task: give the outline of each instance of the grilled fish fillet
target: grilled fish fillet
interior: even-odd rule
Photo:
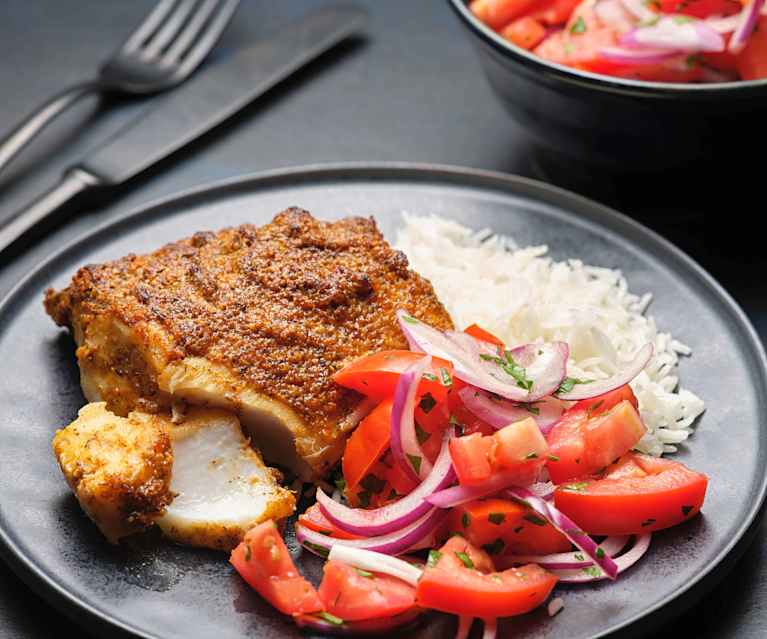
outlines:
[[[111,543],[157,523],[165,535],[177,542],[223,550],[233,549],[251,527],[268,519],[277,520],[292,514],[295,503],[294,494],[278,485],[279,474],[266,466],[244,436],[237,418],[229,412],[212,409],[197,409],[190,412],[183,425],[174,425],[167,417],[133,412],[126,418],[115,416],[103,402],[89,404],[80,410],[78,418],[54,436],[53,447],[61,469],[83,509]]]
[[[65,290],[46,292],[45,307],[57,324],[70,328],[77,343],[82,388],[89,401],[106,401],[110,409],[123,416],[135,408],[148,412],[164,411],[179,403],[213,406],[235,411],[265,459],[291,468],[306,480],[324,473],[341,455],[346,435],[360,417],[362,396],[334,384],[331,375],[355,358],[378,350],[408,347],[394,317],[398,307],[440,329],[452,328],[451,320],[428,282],[409,269],[405,255],[389,247],[372,219],[352,218],[323,223],[301,209],[287,209],[261,228],[249,225],[198,234],[142,256],[130,255],[109,263],[83,267]]]

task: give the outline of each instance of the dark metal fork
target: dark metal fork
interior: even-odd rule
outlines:
[[[239,4],[239,0],[161,0],[153,10],[123,44],[100,69],[99,76],[94,80],[75,85],[53,97],[17,126],[0,145],[0,171],[52,120],[82,97],[93,92],[108,94],[134,95],[156,93],[170,88],[184,81],[201,63],[216,43]]]

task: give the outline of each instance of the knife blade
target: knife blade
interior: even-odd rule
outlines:
[[[223,59],[212,62],[174,91],[153,101],[153,105],[78,163],[67,169],[59,183],[11,219],[0,231],[0,255],[17,240],[67,202],[85,191],[100,187],[116,186],[126,182],[222,123],[295,72],[360,29],[367,19],[367,13],[356,5],[344,4],[331,6],[313,11],[270,36]]]

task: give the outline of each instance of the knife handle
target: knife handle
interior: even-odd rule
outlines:
[[[14,244],[31,229],[57,209],[84,191],[97,187],[102,183],[97,177],[78,167],[74,167],[66,172],[56,185],[19,212],[4,226],[0,230],[0,257],[4,256],[8,248]]]

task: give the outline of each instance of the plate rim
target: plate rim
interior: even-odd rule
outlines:
[[[292,178],[301,181],[318,182],[338,177],[347,177],[351,181],[379,176],[386,179],[406,179],[462,182],[482,180],[486,189],[512,190],[520,186],[539,196],[553,196],[589,209],[595,217],[622,225],[624,229],[606,228],[633,244],[638,244],[636,237],[627,236],[627,231],[643,235],[697,276],[737,319],[744,337],[751,343],[762,386],[767,389],[767,355],[764,345],[750,320],[736,300],[705,268],[681,249],[652,229],[611,207],[563,188],[532,178],[491,170],[437,163],[353,161],[300,165],[237,175],[204,183],[147,201],[76,236],[37,264],[5,294],[0,302],[0,315],[6,312],[20,292],[39,274],[78,246],[109,229],[147,215],[153,210],[173,205],[183,200],[223,192],[238,187],[269,188],[269,182],[281,183]],[[82,620],[76,613],[82,610],[99,628],[125,633],[145,639],[163,639],[161,635],[146,632],[95,607],[61,586],[10,539],[4,526],[0,525],[0,557],[30,588],[58,610],[82,626]],[[739,544],[753,539],[749,532],[755,529],[764,510],[767,493],[767,472],[759,484],[758,496],[736,531],[708,565],[692,580],[663,600],[619,623],[592,635],[593,639],[631,630],[642,620],[677,601],[685,600],[688,608],[715,585],[711,581],[717,568],[746,549]]]

